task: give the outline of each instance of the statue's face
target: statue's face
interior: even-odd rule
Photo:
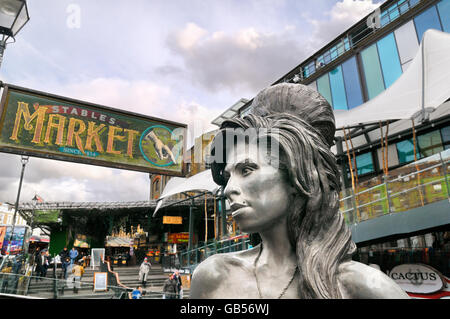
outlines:
[[[244,146],[238,143],[235,147],[227,151],[227,164],[225,168],[225,173],[228,177],[228,181],[225,189],[225,194],[229,201],[233,212],[232,217],[237,223],[240,229],[245,232],[261,232],[271,228],[277,223],[281,222],[287,215],[292,188],[281,170],[272,166],[269,162],[267,155],[255,147],[245,150]]]

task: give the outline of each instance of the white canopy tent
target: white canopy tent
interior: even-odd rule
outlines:
[[[210,193],[214,193],[218,190],[219,186],[215,183],[212,177],[210,168],[209,169],[188,178],[173,177],[168,181],[164,189],[162,194],[159,198],[153,216],[155,216],[157,212],[161,207],[165,199],[175,195],[184,193],[189,192]]]
[[[378,123],[380,121],[404,119],[411,119],[416,117],[424,112],[429,113],[433,111],[447,100],[450,96],[450,34],[436,30],[430,29],[425,32],[417,54],[408,69],[404,72],[402,76],[387,89],[376,97],[370,100],[358,107],[347,111],[335,110],[336,128],[348,127],[360,124]]]

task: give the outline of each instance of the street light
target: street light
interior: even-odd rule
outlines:
[[[24,173],[25,167],[28,162],[29,158],[28,156],[21,156],[22,169],[19,183],[19,187],[15,205],[15,211],[14,211],[12,227],[11,233],[8,241],[7,252],[6,254],[9,255],[11,247],[13,235],[14,234],[16,218],[20,196],[22,184]]]
[[[6,47],[7,42],[11,37],[14,43],[15,41],[15,36],[23,27],[27,23],[30,18],[29,17],[27,5],[25,0],[0,0],[0,33],[2,37],[0,41],[0,66],[3,59],[3,54]]]
[[[36,207],[38,200],[37,194],[35,194],[35,195],[32,199],[33,208],[32,213],[32,217],[30,225],[31,229],[31,232],[33,232],[33,226],[35,214]]]

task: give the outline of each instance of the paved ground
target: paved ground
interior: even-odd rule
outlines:
[[[60,279],[55,281],[53,278],[53,270],[49,270],[46,278],[42,280],[37,281],[33,278],[30,283],[28,296],[47,298],[54,298],[54,286],[57,285],[59,286],[57,299],[109,299],[114,297],[115,293],[112,288],[105,292],[93,291],[94,273],[98,270],[87,267],[81,281],[81,289],[75,294],[72,289],[69,289],[66,282]],[[162,287],[169,274],[163,273],[160,265],[153,265],[152,269],[148,277],[144,298],[162,298]],[[113,271],[119,273],[119,279],[122,284],[130,288],[134,288],[140,284],[138,275],[139,271],[139,266],[121,267],[114,267]],[[189,295],[189,289],[184,289],[184,296],[186,299]],[[59,279],[61,269],[57,269],[56,275]]]

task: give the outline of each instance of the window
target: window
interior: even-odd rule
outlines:
[[[361,52],[361,56],[365,77],[369,100],[375,97],[385,89],[383,77],[379,59],[376,44],[374,44],[369,47],[365,49]]]
[[[413,21],[411,20],[399,28],[394,31],[396,41],[399,55],[400,57],[400,61],[402,65],[403,72],[405,71],[407,66],[406,64],[413,59],[418,51],[419,44],[415,30]]]
[[[429,29],[433,29],[442,30],[437,11],[435,6],[432,6],[422,13],[414,18],[418,40],[421,42],[424,32]]]
[[[450,0],[442,0],[437,4],[437,8],[439,13],[441,24],[442,22],[443,31],[448,32],[450,32]]]
[[[306,78],[308,77],[315,72],[315,66],[314,62],[312,62],[310,63],[303,68],[303,74],[304,78]]]
[[[412,161],[414,161],[414,144],[412,139],[401,141],[396,144],[397,148],[399,163],[401,164],[408,163]],[[416,147],[416,155],[417,159],[420,159],[420,153]]]
[[[421,154],[425,157],[427,157],[440,152],[443,151],[442,141],[440,132],[441,131],[437,130],[421,135],[419,135],[417,139]]]
[[[4,214],[0,214],[0,224],[4,224]]]
[[[442,140],[444,147],[445,150],[450,149],[450,126],[447,126],[441,129]]]
[[[370,173],[374,172],[374,167],[373,163],[372,154],[371,152],[367,153],[366,153],[359,155],[356,156],[356,163],[358,175],[361,175]]]
[[[390,87],[402,74],[402,70],[398,53],[396,43],[393,32],[386,36],[377,42],[377,46],[383,74],[384,83],[386,88]]]
[[[356,59],[357,58],[353,57],[348,60],[342,64],[342,68],[344,80],[347,99],[347,104],[349,109],[353,108],[362,104],[363,104],[363,100],[360,81],[357,66]]]
[[[330,84],[328,76],[328,74],[326,74],[317,79],[317,88],[319,93],[332,105],[332,101]]]
[[[330,84],[332,96],[333,106],[334,109],[347,110],[347,103],[345,90],[344,81],[342,73],[342,67],[338,65],[338,67],[330,71],[329,74]]]

